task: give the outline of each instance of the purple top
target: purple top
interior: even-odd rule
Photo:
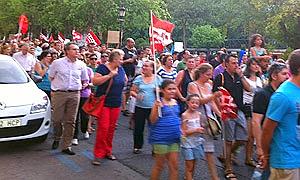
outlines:
[[[81,95],[79,96],[84,97],[89,97],[91,93],[91,87],[89,86],[87,87],[86,88],[81,90]],[[93,70],[89,67],[87,67],[88,80],[89,78],[88,82],[91,83],[92,79],[94,75],[94,74]]]
[[[219,74],[223,73],[225,69],[222,65],[223,64],[218,65],[214,70],[213,75],[213,79],[215,79],[215,77]]]

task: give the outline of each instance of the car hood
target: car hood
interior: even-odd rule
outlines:
[[[32,105],[34,102],[38,102],[46,95],[42,90],[38,89],[36,85],[32,82],[27,82],[29,83],[21,84],[0,84],[0,103],[4,103],[6,107],[11,107],[28,105]]]

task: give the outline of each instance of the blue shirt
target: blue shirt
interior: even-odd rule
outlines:
[[[142,108],[152,108],[153,105],[156,99],[155,88],[155,87],[159,87],[161,85],[162,81],[161,77],[157,76],[156,77],[156,86],[155,84],[155,80],[154,80],[150,83],[145,83],[141,75],[139,75],[134,79],[133,84],[137,86],[138,90],[138,95],[140,95],[144,98],[140,99],[137,99],[136,102],[136,106]]]
[[[273,168],[280,168],[285,169],[300,168],[300,88],[291,82],[286,80],[272,96],[270,102],[267,112],[267,117],[272,120],[278,123],[277,127],[275,128],[272,140],[270,147],[270,166]]]
[[[121,106],[122,98],[122,91],[125,84],[125,72],[123,68],[121,67],[118,68],[118,73],[117,75],[113,77],[113,82],[111,87],[106,97],[104,106],[109,107],[119,107]],[[98,87],[96,92],[96,96],[99,96],[104,95],[108,87],[109,83],[110,80],[107,81],[99,86]],[[110,70],[104,64],[100,64],[97,69],[96,72],[102,75],[106,75],[110,73]]]
[[[169,145],[175,143],[179,143],[181,134],[180,127],[181,122],[180,117],[180,112],[179,107],[178,105],[168,106],[164,105],[161,109],[162,113],[162,117],[159,117],[155,124],[149,123],[149,143],[152,144],[158,144]]]

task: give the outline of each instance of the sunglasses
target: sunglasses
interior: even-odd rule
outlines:
[[[97,58],[89,58],[92,60],[97,60]]]

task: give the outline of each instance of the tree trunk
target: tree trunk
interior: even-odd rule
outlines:
[[[186,33],[186,20],[184,20],[183,27],[183,39],[184,49],[188,48],[187,47]]]

